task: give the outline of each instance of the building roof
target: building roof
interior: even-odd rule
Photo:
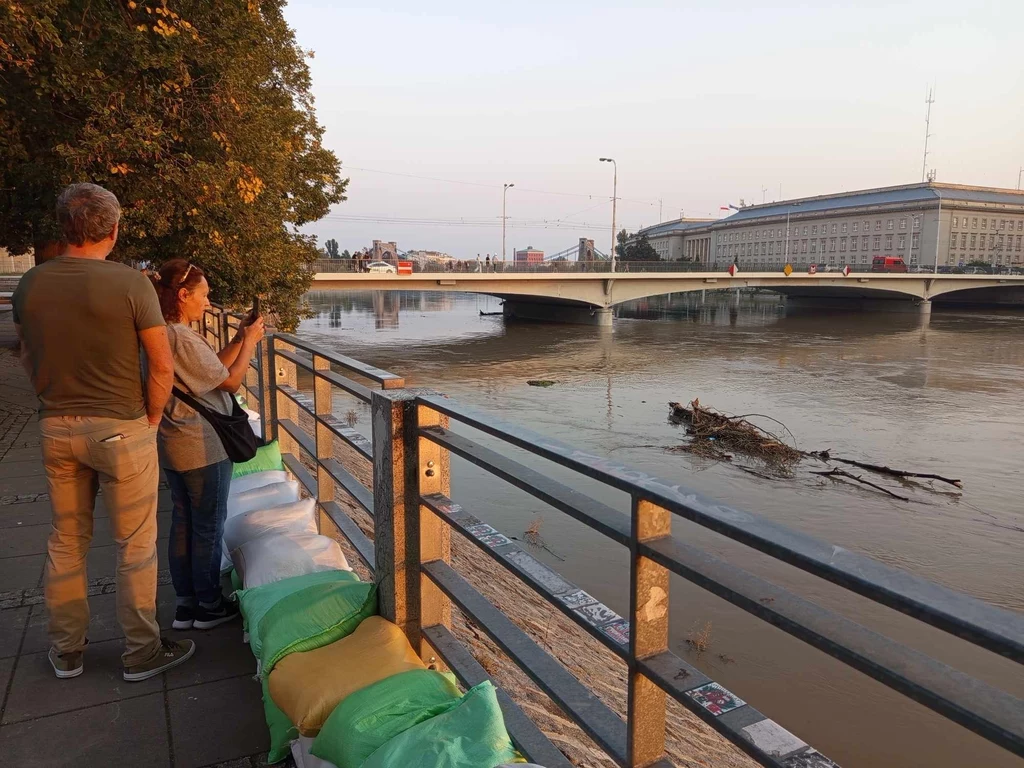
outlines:
[[[676,232],[680,232],[698,227],[706,226],[718,220],[714,219],[700,219],[684,218],[656,225],[639,230],[635,236],[646,235],[649,237],[655,236],[659,236]]]
[[[798,213],[819,212],[871,206],[919,202],[923,203],[944,200],[995,204],[1024,205],[1024,192],[1020,191],[929,182],[920,184],[880,188],[813,197],[745,207],[719,223],[736,223],[750,219]]]

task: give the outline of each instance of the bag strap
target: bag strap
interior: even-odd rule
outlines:
[[[172,386],[172,391],[173,395],[181,400],[202,416],[208,421],[212,423],[213,419],[211,417],[209,408],[202,403],[197,399],[191,395],[185,392],[176,386]]]

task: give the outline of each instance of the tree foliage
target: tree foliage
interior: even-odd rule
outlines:
[[[617,241],[616,252],[617,258],[624,261],[648,262],[662,260],[657,251],[650,243],[647,235],[633,236],[624,229],[617,233]]]
[[[340,161],[321,144],[323,132],[314,115],[307,58],[282,16],[283,0],[164,1],[109,0],[0,0],[0,245],[17,255],[57,239],[52,206],[60,189],[70,182],[93,181],[115,192],[123,206],[120,241],[112,257],[125,261],[162,261],[176,256],[192,259],[207,271],[215,299],[241,306],[258,292],[289,326],[297,320],[299,299],[308,286],[317,249],[314,238],[299,233],[298,226],[318,219],[343,198],[347,181],[340,178]]]
[[[333,259],[340,258],[339,247],[337,240],[332,238],[327,240],[324,245],[324,250],[328,258]]]

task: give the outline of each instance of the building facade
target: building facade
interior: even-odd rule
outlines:
[[[544,252],[540,250],[534,249],[531,245],[525,249],[515,251],[514,256],[515,262],[532,264],[544,262]]]
[[[979,261],[994,266],[1024,266],[1024,192],[930,182],[919,184],[859,191],[744,207],[725,219],[709,223],[680,220],[642,230],[665,260],[699,261],[715,271],[734,263],[749,271],[775,271],[788,263],[798,270],[818,263],[839,269],[847,265],[856,270],[868,270],[875,256],[901,257],[912,268],[956,267]]]

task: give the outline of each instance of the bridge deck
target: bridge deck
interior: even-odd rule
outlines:
[[[0,764],[24,768],[66,766],[148,766],[174,768],[252,768],[264,766],[268,740],[258,682],[253,681],[254,659],[241,640],[241,624],[233,622],[210,631],[172,632],[173,636],[194,638],[198,652],[186,664],[145,682],[125,683],[120,673],[123,638],[115,616],[114,576],[117,557],[102,503],[97,506],[93,543],[88,558],[91,617],[84,675],[66,681],[55,678],[46,657],[49,646],[41,585],[51,510],[39,450],[40,441],[34,413],[37,401],[12,349],[13,327],[9,314],[0,321]],[[158,611],[161,627],[168,629],[173,616],[174,594],[166,567],[166,540],[169,524],[169,499],[165,489],[160,495]]]

